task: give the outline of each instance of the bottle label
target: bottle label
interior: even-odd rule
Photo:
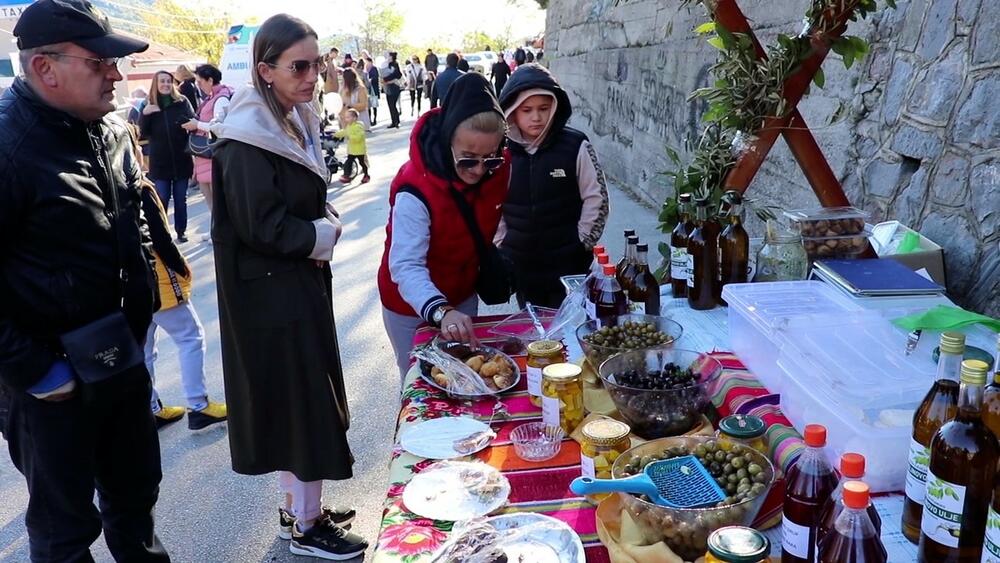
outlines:
[[[783,517],[782,524],[782,549],[784,552],[799,558],[807,558],[809,554],[810,538],[810,528],[793,522],[786,517]]]
[[[542,394],[541,388],[542,374],[542,368],[527,366],[527,386],[530,396],[540,397]]]
[[[930,452],[928,447],[924,446],[911,437],[908,459],[908,466],[905,483],[905,493],[907,498],[918,504],[923,505],[924,501]]]
[[[595,478],[596,474],[594,459],[589,457],[582,453],[581,454],[581,476],[584,477]]]
[[[982,558],[981,563],[1000,563],[1000,515],[991,507],[988,513],[986,532]]]
[[[943,480],[935,476],[933,472],[928,469],[927,476],[927,483],[921,527],[922,534],[944,546],[958,548],[961,534],[963,511],[966,493],[966,487]]]
[[[544,396],[542,400],[542,420],[546,425],[555,427],[560,425],[560,399],[551,397]]]
[[[671,278],[675,280],[687,280],[687,248],[671,246],[670,251]]]
[[[694,257],[690,254],[686,254],[686,260],[685,273],[687,285],[690,289],[694,287],[694,277],[693,273],[694,269]]]

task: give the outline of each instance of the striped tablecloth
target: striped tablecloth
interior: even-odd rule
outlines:
[[[492,445],[473,457],[501,470],[510,482],[512,491],[508,503],[500,512],[538,512],[563,520],[577,532],[584,544],[588,563],[609,563],[608,553],[597,538],[594,506],[569,491],[569,483],[580,474],[579,444],[567,438],[559,454],[548,462],[528,463],[516,457],[509,439],[510,430],[525,421],[539,420],[542,412],[528,401],[525,377],[514,391],[501,398],[511,416],[499,424],[500,433]],[[416,563],[429,560],[434,551],[444,542],[451,530],[452,522],[429,520],[409,512],[402,502],[402,491],[412,475],[434,463],[401,451],[398,438],[405,429],[422,421],[447,416],[473,416],[487,422],[494,405],[494,401],[466,402],[451,399],[422,380],[414,368],[405,379],[395,447],[390,461],[390,487],[387,495],[374,561]],[[763,417],[769,425],[768,434],[773,456],[785,467],[802,449],[801,440],[778,409],[777,395],[769,394],[732,354],[720,352],[714,355],[723,362],[724,370],[713,395],[713,403],[721,417],[733,413],[752,413]],[[476,319],[476,336],[488,342],[493,336],[489,330],[503,317],[482,317]],[[780,512],[780,503],[768,502],[762,511],[759,523]],[[426,327],[417,333],[415,344],[426,343],[437,333]],[[524,371],[524,357],[516,358]]]

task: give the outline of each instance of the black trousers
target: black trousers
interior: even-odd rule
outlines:
[[[364,175],[367,176],[369,175],[369,165],[367,155],[348,155],[344,168],[347,169],[353,165],[360,163],[361,168]]]
[[[385,88],[387,102],[389,109],[391,122],[389,126],[395,126],[400,124],[399,107],[399,102],[401,90],[397,85],[390,85]]]
[[[153,509],[157,499],[161,473],[159,442],[154,421],[149,408],[150,379],[144,365],[133,369],[96,384],[78,384],[75,397],[61,402],[42,401],[25,393],[9,390],[10,409],[6,435],[13,464],[25,476],[30,497],[26,514],[31,560],[36,563],[91,562],[90,546],[103,530],[111,555],[119,562],[169,563],[170,559],[154,532]],[[99,499],[99,511],[93,502],[95,488]]]
[[[421,111],[421,103],[423,92],[422,86],[415,89],[409,90],[411,107],[411,114],[412,116],[415,106],[418,113]]]

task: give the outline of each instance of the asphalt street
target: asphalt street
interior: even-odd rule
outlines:
[[[349,437],[356,460],[354,480],[325,483],[324,496],[326,503],[353,505],[360,514],[353,527],[374,545],[387,486],[388,466],[398,408],[398,377],[389,343],[384,332],[375,278],[384,246],[389,183],[408,156],[410,131],[413,123],[407,108],[401,129],[385,130],[386,116],[381,119],[368,140],[372,177],[371,183],[342,186],[336,182],[329,188],[329,200],[337,207],[344,222],[344,234],[336,248],[334,260],[335,311],[352,422]],[[281,499],[275,475],[251,477],[236,474],[231,470],[227,429],[225,423],[192,433],[183,420],[160,431],[163,477],[156,513],[158,535],[176,562],[230,562],[307,561],[289,553],[287,543],[277,538],[277,507]],[[209,229],[208,212],[201,195],[194,191],[189,198],[189,243],[180,246],[194,270],[193,302],[205,328],[207,344],[206,371],[210,397],[224,401],[215,277],[212,248],[200,238]],[[24,512],[28,501],[24,480],[11,463],[2,438],[0,457],[0,561],[28,562],[28,540],[24,524]],[[619,188],[611,187],[611,216],[603,239],[617,261],[624,247],[622,229],[635,227],[644,241],[658,241],[654,211],[638,203]],[[184,404],[176,348],[161,331],[156,387],[165,404]],[[112,561],[102,538],[91,550],[98,561]],[[513,305],[484,308],[481,312],[510,312]]]

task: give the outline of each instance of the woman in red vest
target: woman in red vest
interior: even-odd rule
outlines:
[[[405,376],[410,364],[409,354],[417,327],[425,321],[440,328],[445,338],[466,342],[475,342],[471,317],[477,314],[478,300],[475,289],[480,262],[473,237],[460,211],[453,192],[460,194],[473,210],[484,239],[491,242],[496,232],[508,186],[510,161],[503,147],[506,122],[491,85],[481,74],[469,73],[454,82],[441,108],[432,110],[419,119],[411,133],[410,160],[400,169],[390,187],[390,216],[386,229],[387,237],[378,279],[385,326],[396,357],[401,376]]]

